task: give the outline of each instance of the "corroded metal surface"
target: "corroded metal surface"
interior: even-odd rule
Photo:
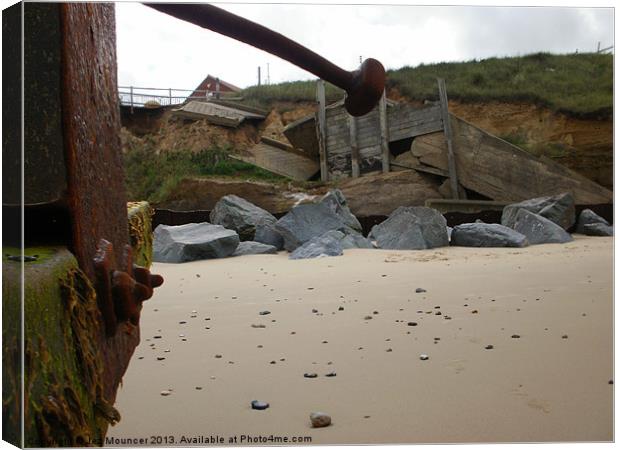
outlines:
[[[126,199],[120,137],[120,117],[117,93],[115,23],[113,4],[78,3],[60,4],[62,39],[62,83],[63,125],[68,178],[68,206],[72,216],[73,244],[72,249],[81,267],[90,279],[94,279],[93,261],[99,240],[103,238],[112,243],[116,252],[116,260],[122,260],[122,250],[129,241],[127,222]]]
[[[372,110],[383,94],[385,82],[385,70],[379,61],[371,58],[364,61],[358,70],[351,72],[342,69],[321,56],[301,45],[270,29],[211,5],[201,4],[174,4],[152,3],[146,5],[177,18],[230,37],[278,56],[294,64],[343,89],[347,92],[347,100],[345,104],[348,112],[355,116],[361,116]]]
[[[127,259],[125,249],[129,242],[124,175],[120,137],[120,117],[117,90],[117,79],[114,4],[96,3],[60,3],[62,62],[62,114],[68,189],[66,202],[72,221],[72,251],[75,255],[80,267],[95,285],[103,279],[108,280],[110,290],[115,291],[113,273],[120,268],[115,263]],[[98,343],[103,359],[103,392],[105,401],[114,403],[117,388],[127,368],[135,347],[141,342],[135,314],[133,323],[123,317],[116,317],[118,301],[102,298],[97,301],[103,316],[115,319],[114,328],[106,318]],[[107,258],[110,263],[96,267],[98,244],[103,239],[109,243]],[[136,281],[128,275],[122,277],[129,284]],[[103,278],[96,278],[97,271],[104,272]]]

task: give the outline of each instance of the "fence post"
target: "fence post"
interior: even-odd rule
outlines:
[[[447,152],[449,176],[449,183],[453,199],[459,199],[458,186],[458,182],[455,158],[453,150],[452,134],[450,118],[448,107],[447,93],[444,79],[438,79],[438,84],[440,101],[441,113],[445,137],[447,144]]]
[[[382,172],[387,174],[390,170],[390,162],[389,139],[389,131],[387,115],[387,102],[385,90],[379,102],[379,111],[380,133],[380,141],[382,160]]]
[[[172,91],[170,87],[169,89],[169,106],[173,105],[172,104]]]
[[[317,82],[317,92],[316,92],[318,107],[316,125],[316,129],[319,147],[321,181],[328,181],[329,177],[327,156],[326,139],[326,108],[325,85],[323,80],[319,79]]]

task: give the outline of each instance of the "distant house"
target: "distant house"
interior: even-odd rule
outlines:
[[[231,93],[240,92],[242,89],[218,78],[211,75],[207,75],[207,77],[196,87],[194,91],[191,95],[191,97],[195,97],[194,99],[201,97],[207,97],[207,94],[211,92]]]

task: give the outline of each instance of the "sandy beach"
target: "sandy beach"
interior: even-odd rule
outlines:
[[[450,247],[421,251],[346,250],[344,256],[292,261],[285,254],[241,257],[179,264],[154,264],[151,271],[164,275],[165,283],[145,305],[141,318],[142,340],[126,373],[115,404],[123,419],[107,433],[110,439],[147,439],[146,445],[153,446],[152,435],[166,445],[205,445],[220,437],[225,445],[294,443],[291,439],[309,437],[303,444],[600,441],[613,440],[613,238],[574,236],[576,241],[566,244],[549,244],[520,249],[483,249]],[[332,416],[333,424],[327,428],[311,429],[309,413],[320,410]],[[266,411],[251,410],[250,401],[261,400],[271,404]],[[289,441],[242,441],[242,437],[273,437]],[[303,373],[317,373],[317,378],[305,378]],[[133,446],[126,441],[118,441],[120,446]]]

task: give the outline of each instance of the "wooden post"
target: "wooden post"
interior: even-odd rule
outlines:
[[[133,109],[133,86],[130,86],[130,110],[133,115],[134,110]]]
[[[324,81],[319,79],[317,82],[317,91],[316,96],[318,107],[316,125],[316,129],[319,148],[320,163],[321,181],[328,181],[329,177],[327,159],[326,136],[326,110],[325,87]]]
[[[172,91],[170,87],[169,90],[169,105],[172,105]]]
[[[348,120],[350,135],[351,159],[351,165],[352,177],[355,178],[359,177],[360,173],[359,166],[359,149],[357,139],[357,120],[355,116],[349,115]]]
[[[387,119],[387,104],[385,90],[380,100],[379,105],[380,132],[380,136],[381,142],[380,142],[382,158],[382,170],[384,174],[390,171],[390,162],[389,139],[389,131]]]
[[[444,133],[447,144],[448,169],[450,182],[450,187],[453,199],[459,199],[458,188],[458,181],[456,169],[456,164],[453,150],[451,125],[450,120],[450,116],[448,110],[448,104],[447,93],[444,79],[438,79],[438,84],[440,100],[441,115],[444,129]]]

